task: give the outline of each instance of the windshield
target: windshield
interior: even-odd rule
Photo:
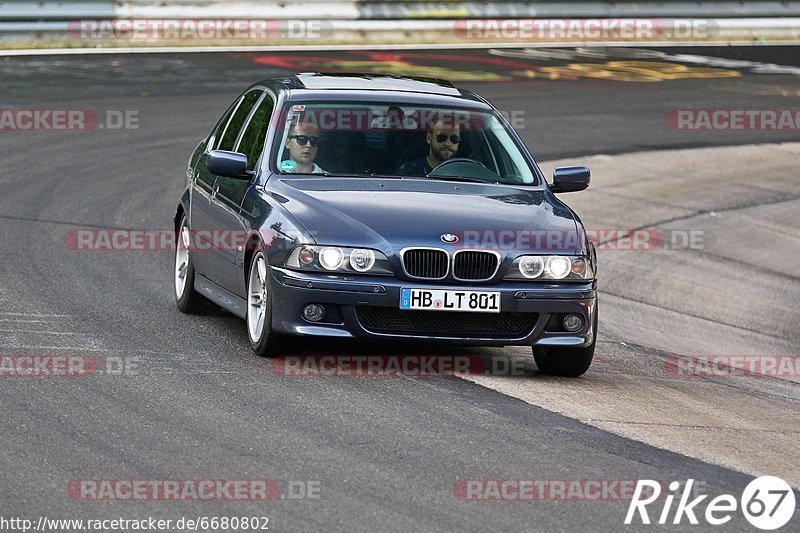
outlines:
[[[401,104],[324,103],[289,104],[284,113],[284,119],[271,157],[280,173],[318,174],[342,176],[392,176],[495,183],[533,185],[538,183],[536,175],[503,123],[491,112],[457,109],[447,109]]]

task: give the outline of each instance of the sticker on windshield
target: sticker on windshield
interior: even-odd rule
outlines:
[[[305,111],[306,106],[304,105],[295,105],[293,106],[292,107],[292,111],[301,112]]]
[[[285,160],[280,163],[280,170],[283,172],[290,172],[294,171],[297,165],[298,164],[294,161],[290,160]]]

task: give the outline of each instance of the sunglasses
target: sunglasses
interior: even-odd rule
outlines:
[[[298,135],[290,135],[289,138],[291,139],[295,139],[298,144],[304,146],[310,142],[311,146],[315,147],[319,146],[320,141],[320,137],[316,136]]]
[[[452,144],[459,144],[461,139],[462,138],[458,135],[453,134],[449,136],[449,138]],[[448,138],[448,135],[444,134],[440,134],[435,136],[436,141],[439,143],[444,143]]]

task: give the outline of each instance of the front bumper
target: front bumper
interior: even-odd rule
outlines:
[[[448,284],[401,280],[393,277],[333,275],[300,272],[271,266],[273,301],[272,329],[282,334],[360,339],[404,339],[425,340],[462,345],[489,346],[524,345],[584,347],[591,344],[595,337],[596,282],[540,283],[505,281],[495,284]],[[497,335],[487,332],[463,334],[404,331],[388,332],[369,329],[362,322],[356,308],[371,307],[382,308],[386,311],[399,309],[401,288],[444,288],[462,290],[488,290],[501,292],[501,313],[531,313],[530,327],[516,334]],[[553,328],[553,314],[577,313],[584,317],[584,328],[572,334]],[[317,303],[333,310],[331,323],[310,323],[302,317],[301,308],[310,303]],[[451,313],[444,311],[418,311],[422,313]]]

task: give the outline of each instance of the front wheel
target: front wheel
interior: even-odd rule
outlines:
[[[247,286],[248,290],[248,300],[246,320],[249,340],[252,348],[257,355],[267,357],[277,355],[279,340],[277,334],[272,331],[271,326],[273,303],[272,293],[270,289],[270,275],[266,258],[262,247],[258,247],[250,263]]]
[[[591,345],[584,347],[543,347],[533,346],[533,355],[539,371],[547,375],[570,377],[577,377],[583,375],[589,368],[592,362],[596,344],[598,319],[598,311],[597,306],[594,311],[593,328],[594,335]]]

